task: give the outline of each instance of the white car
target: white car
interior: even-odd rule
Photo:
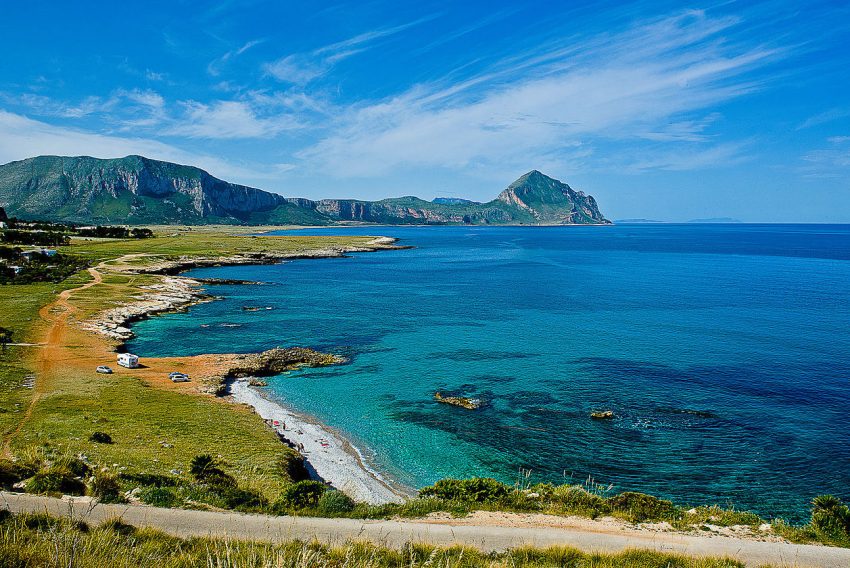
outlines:
[[[103,365],[96,367],[96,371],[97,373],[106,374],[112,374],[113,372],[112,368],[108,366]]]
[[[189,376],[183,373],[171,373],[169,376],[172,382],[176,383],[181,382],[189,382],[190,380]]]

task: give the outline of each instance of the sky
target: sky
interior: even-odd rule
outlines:
[[[674,221],[725,216],[752,222],[850,222],[850,2],[683,2],[409,1],[308,2],[267,0],[76,2],[4,0],[0,36],[0,164],[41,154],[117,157],[134,154],[199,166],[220,178],[292,196],[376,199],[400,195],[455,196],[487,201],[525,172],[534,168],[595,196],[608,219],[643,218]]]

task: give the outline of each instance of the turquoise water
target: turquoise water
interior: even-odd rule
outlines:
[[[295,261],[277,265],[212,268],[192,271],[192,276],[249,279],[268,283],[261,286],[213,286],[209,291],[225,299],[136,324],[131,350],[147,357],[210,352],[244,352],[291,345],[310,346],[351,356],[348,366],[294,372],[270,380],[269,393],[347,433],[388,476],[415,487],[449,476],[489,475],[512,482],[520,468],[532,469],[534,479],[553,481],[593,479],[621,490],[641,490],[688,504],[730,504],[796,520],[805,515],[810,498],[821,493],[848,495],[850,484],[850,226],[758,225],[624,225],[611,227],[379,227],[312,231],[390,235],[417,249],[353,255],[349,258]],[[437,390],[485,399],[486,407],[474,413],[432,401]],[[614,421],[591,421],[590,411],[611,408],[618,415]],[[274,309],[246,313],[241,306],[270,306]]]

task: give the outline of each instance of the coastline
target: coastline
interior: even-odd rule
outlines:
[[[243,378],[232,378],[233,365],[253,355],[203,354],[184,359],[206,361],[204,366],[210,373],[191,373],[200,381],[195,383],[197,393],[222,397],[234,404],[246,404],[275,430],[279,438],[302,456],[308,471],[356,500],[372,504],[399,503],[416,492],[412,489],[388,481],[368,465],[362,452],[343,435],[318,421],[287,408],[261,394]],[[132,323],[159,314],[184,310],[197,304],[217,299],[203,290],[204,282],[176,274],[191,268],[275,263],[287,260],[342,257],[347,253],[412,248],[394,245],[397,239],[389,237],[377,237],[364,246],[323,248],[296,253],[280,253],[270,252],[225,256],[170,259],[151,254],[126,255],[100,264],[96,269],[127,274],[145,274],[159,276],[159,282],[138,287],[144,292],[115,307],[97,313],[79,323],[81,328],[109,339],[115,349],[120,351],[134,334],[130,327]]]
[[[228,394],[233,402],[249,405],[289,445],[298,451],[308,464],[308,469],[322,480],[347,494],[355,500],[372,504],[399,503],[413,494],[412,490],[384,479],[378,472],[368,466],[361,451],[341,434],[318,421],[288,408],[264,395],[257,389],[250,386],[247,380],[242,379],[229,382]]]

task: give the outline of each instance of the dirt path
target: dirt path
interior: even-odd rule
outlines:
[[[542,527],[511,527],[487,525],[457,525],[450,522],[392,521],[371,521],[301,517],[282,517],[158,508],[135,505],[113,505],[95,504],[88,498],[51,498],[24,494],[0,493],[0,507],[14,512],[38,512],[71,517],[95,524],[118,517],[126,523],[141,527],[152,527],[179,537],[219,537],[276,542],[298,539],[337,544],[350,540],[364,540],[396,548],[408,542],[423,542],[438,545],[464,544],[488,551],[502,550],[525,545],[544,547],[559,545],[575,547],[585,551],[614,553],[637,548],[695,556],[730,557],[752,566],[845,568],[850,565],[850,549],[748,540],[728,537],[649,532],[629,529],[591,530],[584,528]]]
[[[11,444],[13,439],[24,427],[31,417],[36,404],[44,395],[50,392],[50,384],[54,370],[58,366],[62,364],[62,357],[65,350],[65,340],[69,316],[78,310],[67,301],[76,292],[87,289],[102,282],[102,274],[95,268],[89,268],[88,272],[92,276],[92,280],[76,288],[64,290],[57,297],[55,301],[41,308],[39,315],[42,320],[50,324],[44,338],[39,344],[42,348],[39,353],[36,363],[36,379],[34,384],[32,397],[21,420],[16,428],[4,436],[2,444],[2,456],[11,458]]]

